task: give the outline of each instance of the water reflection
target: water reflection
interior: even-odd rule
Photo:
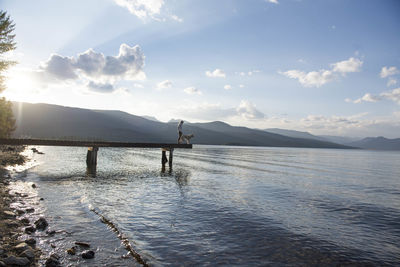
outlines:
[[[192,150],[176,151],[173,170],[165,163],[160,173],[160,150],[135,150],[135,154],[128,150],[104,149],[99,155],[99,168],[88,168],[84,176],[85,162],[81,160],[82,151],[66,153],[69,164],[65,164],[65,160],[54,160],[61,151],[55,149],[41,156],[44,163],[35,169],[38,187],[52,217],[61,216],[55,225],[62,226],[76,236],[85,236],[107,252],[97,254],[91,266],[99,266],[101,257],[115,256],[115,245],[110,245],[115,235],[104,230],[104,226],[86,207],[90,204],[121,229],[144,257],[154,266],[201,265],[251,266],[270,265],[336,265],[347,264],[398,265],[399,246],[400,190],[400,155],[396,154],[362,151],[325,150],[274,148],[232,148],[199,146]],[[103,261],[113,266],[124,266],[120,258],[113,261]]]
[[[90,165],[92,166],[87,166],[86,171],[86,176],[91,178],[95,178],[96,176],[97,170],[97,166],[95,165]]]

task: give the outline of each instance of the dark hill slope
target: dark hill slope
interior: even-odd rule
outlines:
[[[120,111],[100,110],[92,110],[45,104],[14,103],[14,113],[17,119],[17,129],[14,135],[18,137],[69,139],[120,141],[139,142],[175,143],[177,136],[177,123],[164,123],[147,119]],[[192,133],[196,136],[191,140],[195,144],[228,145],[267,146],[331,148],[349,148],[345,146],[323,141],[290,137],[244,127],[235,127],[222,122],[212,122],[208,123],[184,123],[184,133]]]

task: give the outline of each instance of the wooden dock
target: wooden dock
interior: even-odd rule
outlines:
[[[49,146],[55,146],[78,147],[88,147],[88,150],[86,158],[86,162],[88,167],[95,167],[97,164],[97,153],[100,147],[130,148],[160,148],[162,152],[161,155],[162,170],[166,171],[165,170],[165,165],[168,161],[170,170],[172,170],[173,154],[174,149],[179,148],[188,149],[192,149],[192,144],[183,144],[161,143],[142,143],[120,142],[96,141],[77,141],[61,140],[39,139],[6,139],[0,138],[0,145],[26,145]],[[168,160],[166,154],[167,150],[169,153],[169,158]]]

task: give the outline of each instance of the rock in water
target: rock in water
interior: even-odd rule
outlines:
[[[76,241],[75,244],[80,246],[83,247],[89,248],[90,246],[90,244],[83,242]]]
[[[59,256],[55,254],[53,254],[46,260],[45,265],[47,267],[57,267],[61,266],[60,262],[59,261]]]
[[[95,252],[91,250],[86,250],[84,251],[83,251],[81,255],[82,257],[82,258],[86,259],[90,259],[94,258],[95,254]]]
[[[45,230],[48,225],[48,224],[45,218],[42,217],[38,219],[35,223],[35,225],[37,229],[42,231]]]
[[[26,266],[30,264],[30,263],[29,259],[25,257],[20,257],[10,256],[4,259],[4,264],[5,262],[6,266]]]
[[[26,227],[25,230],[26,233],[30,234],[36,231],[36,228],[32,226],[28,226],[30,227]]]
[[[71,255],[75,255],[76,253],[76,248],[74,247],[70,247],[72,248],[67,249],[67,253]]]

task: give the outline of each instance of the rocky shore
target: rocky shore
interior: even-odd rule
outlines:
[[[21,202],[25,195],[16,193],[11,194],[8,185],[9,185],[11,176],[5,169],[6,166],[13,165],[20,165],[24,163],[26,159],[23,155],[19,154],[24,150],[24,147],[14,147],[2,146],[0,149],[0,266],[37,266],[41,252],[36,247],[36,241],[35,239],[24,234],[24,229],[28,227],[33,227],[29,218],[22,215],[32,212],[33,208],[21,209],[12,208],[13,204],[16,203]],[[21,237],[25,235],[25,239]]]
[[[90,249],[90,243],[76,242],[69,247],[60,250],[65,250],[65,255],[59,255],[55,253],[47,253],[41,250],[37,244],[42,243],[54,249],[55,244],[42,240],[58,234],[43,216],[40,212],[40,203],[43,199],[37,193],[37,186],[33,183],[29,183],[29,188],[19,190],[11,189],[14,182],[7,168],[11,166],[22,165],[29,160],[26,156],[22,155],[26,147],[4,146],[0,146],[0,267],[5,266],[40,266],[53,267],[62,266],[63,256],[67,255],[71,256],[75,255],[84,259],[91,259],[95,257],[95,252]],[[44,154],[35,148],[32,148],[28,150],[38,154]]]

